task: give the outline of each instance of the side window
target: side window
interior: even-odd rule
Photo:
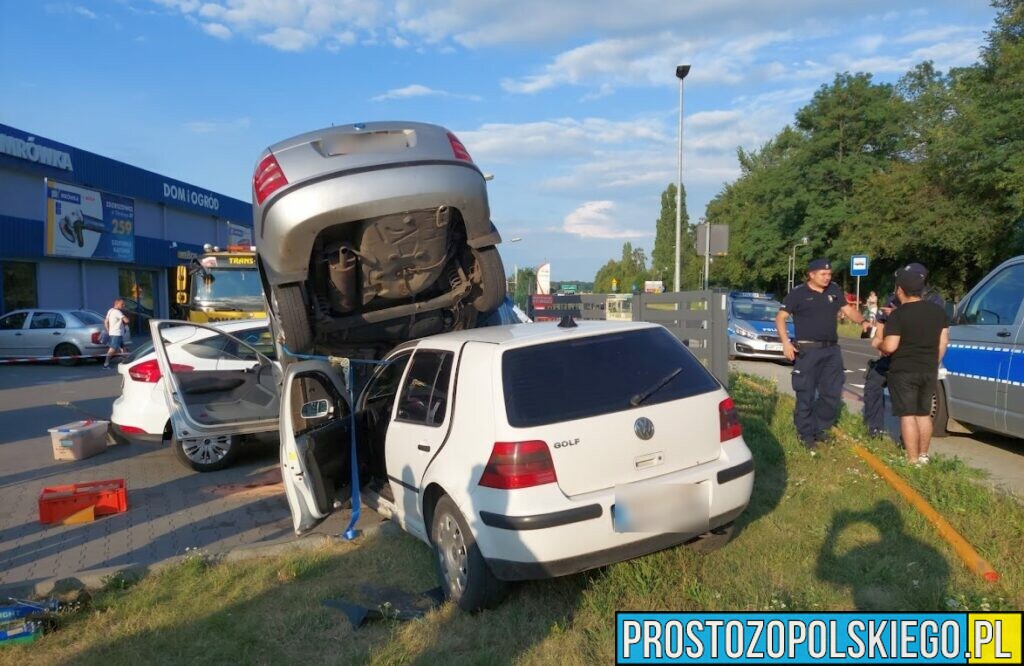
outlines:
[[[272,360],[276,358],[276,351],[270,331],[266,326],[252,329],[246,329],[235,334],[235,337],[250,345],[257,351]],[[251,351],[247,351],[248,355],[253,357],[250,359],[246,356],[245,360],[256,360]],[[243,349],[238,351],[242,353]]]
[[[966,305],[963,316],[965,323],[980,325],[1009,325],[1014,323],[1024,297],[1024,264],[1016,264],[1002,271],[992,278],[979,292],[974,295]]]
[[[411,367],[402,390],[396,419],[403,421],[437,427],[443,423],[447,411],[450,377],[454,355],[450,352],[422,350],[414,354]]]
[[[65,328],[64,318],[59,313],[41,312],[35,312],[30,323],[30,329],[46,329]]]
[[[0,330],[15,330],[22,329],[29,313],[23,312],[18,312],[6,316],[0,319]]]
[[[393,358],[371,381],[365,391],[365,403],[373,408],[385,407],[389,414],[399,387],[399,383],[411,356],[407,353]]]

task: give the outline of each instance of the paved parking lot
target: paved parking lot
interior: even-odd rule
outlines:
[[[114,398],[119,394],[121,378],[117,373],[92,363],[70,369],[51,365],[0,365],[0,586],[28,584],[47,579],[130,565],[152,565],[197,547],[215,555],[239,547],[295,541],[289,511],[280,481],[276,444],[259,446],[248,452],[235,467],[217,473],[198,474],[184,468],[167,446],[136,443],[110,446],[105,453],[80,461],[55,462],[47,429],[90,415],[108,419]],[[49,526],[39,523],[37,500],[43,486],[122,478],[127,480],[129,511],[80,525]],[[339,535],[349,518],[348,512],[338,512],[322,524],[314,533]],[[62,401],[71,401],[78,411],[57,405]]]

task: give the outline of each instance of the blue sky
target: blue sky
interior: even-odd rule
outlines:
[[[792,120],[792,114],[839,71],[866,71],[891,82],[916,63],[930,58],[941,69],[973,63],[995,13],[985,0],[858,1],[810,0],[589,0],[435,0],[120,0],[63,2],[3,0],[0,27],[0,122],[246,200],[254,161],[265,145],[320,126],[375,120],[413,120],[440,123],[456,132],[484,171],[495,175],[489,186],[492,217],[506,239],[523,238],[501,249],[507,268],[552,261],[552,279],[591,279],[603,262],[618,255],[625,239],[650,251],[663,188],[676,178],[678,91],[674,65],[688,62],[693,68],[685,83],[684,176],[691,219],[700,218],[708,201],[737,175],[736,147],[755,148]]]

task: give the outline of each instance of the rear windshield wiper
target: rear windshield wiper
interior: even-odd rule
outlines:
[[[679,367],[673,371],[650,388],[633,396],[630,400],[630,405],[637,406],[644,402],[648,398],[666,385],[679,374],[683,371],[683,367]]]

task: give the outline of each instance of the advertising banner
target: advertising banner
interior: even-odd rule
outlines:
[[[233,246],[242,245],[249,246],[253,245],[252,232],[252,228],[228,222],[228,245]]]
[[[45,255],[52,256],[107,260],[134,263],[134,199],[78,187],[46,178],[46,222]]]
[[[549,263],[545,263],[538,268],[536,273],[537,279],[537,293],[543,295],[547,295],[551,293],[550,282],[551,268]]]

